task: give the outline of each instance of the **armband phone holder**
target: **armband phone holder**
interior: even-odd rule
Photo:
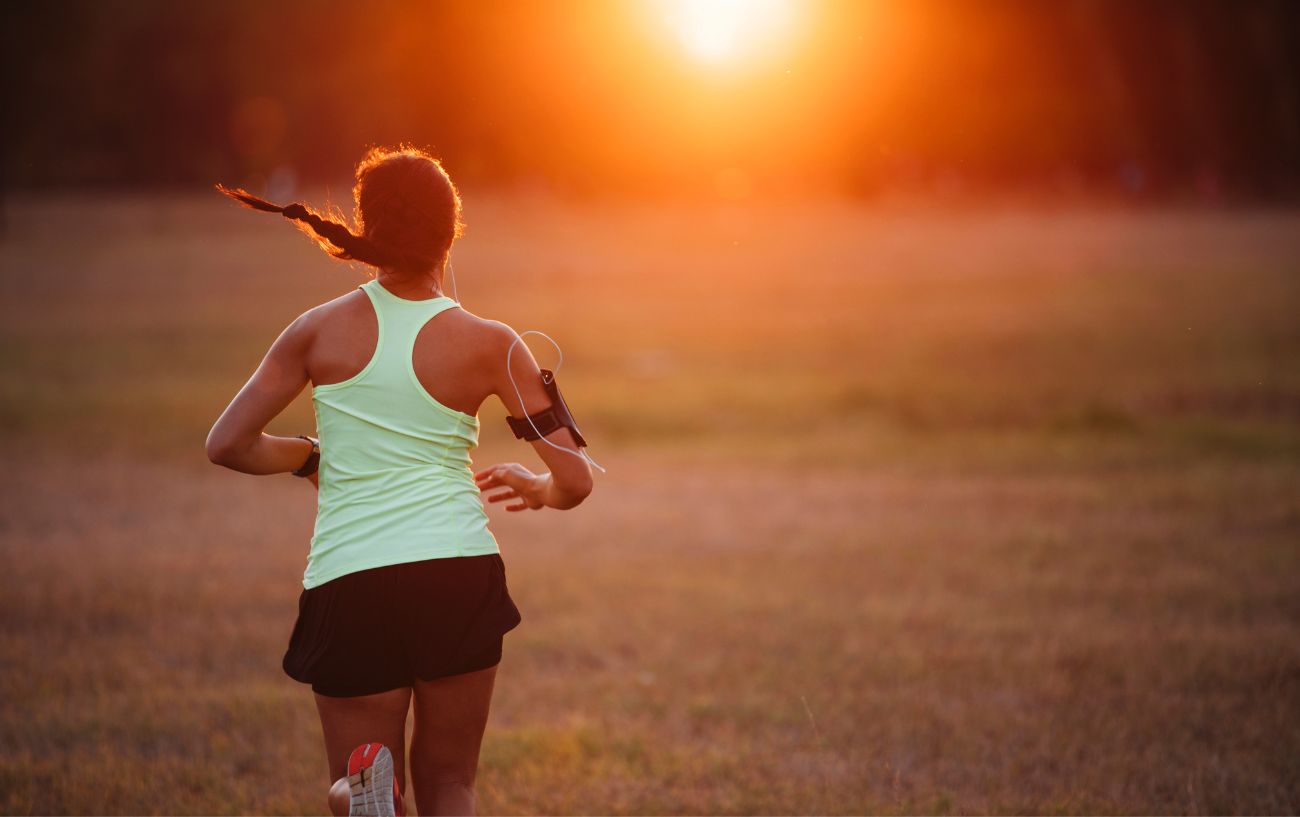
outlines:
[[[560,358],[554,369],[539,369],[543,387],[551,402],[549,407],[521,419],[507,415],[506,419],[515,437],[531,441],[540,440],[551,447],[581,458],[593,468],[603,473],[607,470],[594,460],[586,450],[587,443],[578,428],[567,405],[560,393],[555,376],[563,360],[563,354],[558,344],[546,334],[536,330],[526,330],[515,337],[507,351],[506,360],[506,372],[522,409],[524,401],[512,370],[511,356],[516,345],[523,343],[523,337],[530,335],[540,335],[554,346]],[[546,436],[562,427],[569,429],[577,446],[576,450],[551,442]]]
[[[508,415],[506,419],[516,438],[532,441],[548,435],[562,427],[569,429],[577,445],[584,448],[587,444],[576,424],[568,407],[559,391],[554,372],[548,369],[540,369],[542,384],[551,402],[550,406],[527,417],[518,419]]]

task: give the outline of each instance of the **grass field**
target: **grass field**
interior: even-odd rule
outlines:
[[[483,813],[1294,813],[1300,810],[1300,218],[1295,213],[961,210],[817,203],[716,207],[554,202],[532,194],[470,195],[467,236],[454,255],[462,300],[472,311],[550,333],[565,347],[564,389],[608,474],[577,511],[492,516],[524,623],[508,637],[479,777]],[[280,673],[314,516],[314,493],[304,480],[242,476],[207,463],[203,437],[279,331],[301,311],[362,282],[360,272],[329,261],[281,221],[228,207],[214,195],[192,198],[73,196],[11,201],[0,253],[0,457],[0,811],[7,813],[324,813],[328,779],[311,692]],[[489,407],[477,463],[532,457]],[[306,393],[270,429],[292,435],[312,428]]]

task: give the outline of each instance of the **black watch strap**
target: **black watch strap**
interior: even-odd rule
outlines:
[[[299,438],[307,440],[312,444],[312,450],[304,464],[298,469],[292,472],[293,476],[304,477],[308,477],[315,473],[318,469],[320,452],[318,439],[307,435],[295,435]]]

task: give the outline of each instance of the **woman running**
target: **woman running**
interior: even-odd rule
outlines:
[[[408,762],[419,814],[474,814],[475,774],[504,634],[522,620],[507,590],[504,566],[482,502],[508,502],[505,510],[576,507],[592,490],[592,472],[579,447],[585,445],[548,372],[544,374],[512,328],[467,312],[442,289],[450,246],[461,233],[461,200],[440,162],[418,149],[372,150],[356,168],[354,229],[299,204],[277,206],[239,190],[218,189],[249,207],[291,218],[334,257],[368,264],[375,276],[348,293],[304,312],[279,335],[257,369],[213,426],[205,444],[210,461],[240,472],[261,475],[292,473],[318,485],[318,509],[295,622],[282,665],[289,677],[311,685],[320,717],[332,785],[328,801],[334,814],[403,814],[406,785],[405,725],[412,705],[415,719]],[[500,464],[472,473],[470,452],[477,444],[479,407],[492,394],[505,403],[516,435],[530,440],[550,472],[536,475],[518,463]],[[262,431],[310,382],[319,436],[275,437]]]

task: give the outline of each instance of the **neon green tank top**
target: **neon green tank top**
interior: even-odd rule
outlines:
[[[411,359],[417,334],[429,319],[458,303],[446,296],[416,301],[395,296],[374,279],[359,286],[372,301],[378,324],[378,338],[372,358],[359,373],[345,381],[314,386],[312,394],[320,445],[318,509],[303,582],[306,589],[355,571],[417,560],[498,553],[498,545],[488,526],[480,492],[474,481],[469,452],[478,445],[479,419],[441,404],[422,388]]]

